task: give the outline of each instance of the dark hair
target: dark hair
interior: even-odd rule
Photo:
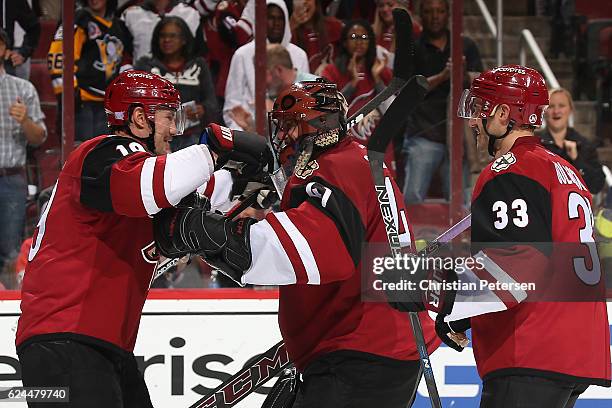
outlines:
[[[161,19],[157,24],[154,29],[151,42],[151,49],[153,57],[161,61],[163,60],[163,55],[159,44],[160,34],[161,30],[167,25],[172,24],[178,26],[185,43],[181,51],[181,55],[188,61],[192,58],[194,51],[194,46],[195,40],[189,28],[186,23],[182,18],[174,16],[168,16]]]
[[[336,66],[344,76],[347,72],[347,68],[351,57],[344,43],[348,40],[348,32],[355,26],[360,26],[365,29],[369,38],[368,48],[364,57],[365,59],[366,75],[370,75],[372,68],[376,59],[376,39],[372,28],[368,21],[360,19],[348,21],[342,30],[339,43],[339,48],[334,62]]]
[[[421,15],[423,14],[423,10],[424,4],[429,0],[421,0],[419,6],[419,15]],[[446,10],[449,14],[450,12],[450,5],[448,0],[439,0],[441,1],[445,4]]]
[[[323,12],[321,2],[316,0],[315,5],[315,11],[311,19],[313,27],[313,31],[318,34],[318,41],[320,49],[323,50],[327,46],[328,42],[327,32],[327,28],[325,24],[326,20],[326,17]],[[304,35],[304,30],[299,26],[296,32],[292,33],[292,37],[296,39],[296,44],[302,48],[306,50],[307,41]]]
[[[1,27],[0,28],[0,41],[2,41],[5,45],[7,49],[10,49],[11,47],[11,42],[9,37],[6,31]],[[1,61],[0,64],[2,63]]]
[[[110,18],[114,17],[118,15],[117,10],[118,4],[118,0],[107,0],[106,7],[105,17]],[[77,0],[77,5],[79,5],[84,8],[88,6],[88,4],[87,0]]]

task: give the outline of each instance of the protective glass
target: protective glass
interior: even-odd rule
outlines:
[[[171,127],[173,121],[176,127],[176,135],[182,135],[185,129],[187,120],[186,113],[182,106],[180,104],[177,110],[173,107],[163,106],[157,106],[157,109],[155,111],[155,119],[156,126],[166,126]],[[168,119],[168,113],[172,116]]]
[[[457,112],[457,116],[461,118],[468,119],[474,119],[485,118],[488,113],[490,106],[489,102],[483,99],[472,94],[470,89],[464,90],[459,103]]]

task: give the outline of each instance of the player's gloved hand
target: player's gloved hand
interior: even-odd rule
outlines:
[[[263,172],[254,177],[245,177],[238,171],[234,170],[230,170],[233,181],[232,189],[230,195],[230,200],[243,200],[254,194],[258,194],[256,199],[253,203],[252,207],[259,209],[266,209],[271,207],[278,199],[278,195],[277,195],[269,174],[267,172]]]
[[[389,305],[400,312],[418,312],[426,310],[423,300],[424,299],[422,291],[419,287],[419,282],[425,278],[425,271],[419,270],[413,270],[393,268],[385,270],[382,275],[382,280],[385,287],[385,292]],[[411,288],[406,288],[409,284]]]
[[[383,274],[382,279],[386,286],[386,294],[389,304],[394,308],[400,311],[407,312],[418,312],[426,310],[430,310],[438,313],[450,313],[455,299],[455,292],[452,288],[452,283],[457,280],[457,274],[452,270],[442,270],[434,269],[430,270],[420,267],[416,269],[396,269],[386,270]],[[394,286],[398,286],[403,283],[401,290],[394,290]],[[440,284],[450,285],[451,288],[446,288]],[[410,289],[404,289],[407,285]]]
[[[216,162],[216,167],[229,169],[232,168],[239,170],[241,175],[245,177],[255,177],[263,171],[270,172],[273,167],[273,156],[266,142],[266,138],[257,134],[248,132],[234,130],[215,124],[210,124],[202,133],[199,140],[200,144],[207,144],[211,150],[218,155]]]
[[[470,319],[468,318],[450,322],[445,322],[444,320],[445,314],[439,313],[436,319],[435,326],[436,333],[445,344],[457,351],[462,352],[469,342],[464,332],[468,330],[471,326]]]
[[[212,266],[220,270],[229,277],[241,285],[241,276],[250,266],[252,261],[250,245],[250,227],[256,220],[249,218],[243,218],[235,221],[217,214],[212,214],[198,208],[167,208],[156,214],[153,221],[155,238],[157,247],[162,255],[171,258],[181,257],[187,254],[197,254],[201,256]]]
[[[195,191],[180,199],[182,200],[175,206],[178,208],[197,208],[206,211],[210,211],[211,205],[209,198]]]

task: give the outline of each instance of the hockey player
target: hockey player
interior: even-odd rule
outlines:
[[[345,134],[346,101],[334,84],[320,80],[296,83],[279,94],[270,115],[270,139],[279,161],[291,175],[282,196],[281,212],[268,214],[264,220],[242,219],[236,221],[200,211],[182,209],[161,211],[154,220],[156,240],[162,254],[174,257],[186,252],[199,253],[211,264],[243,284],[280,285],[279,324],[290,357],[303,376],[304,383],[297,396],[296,407],[406,407],[414,397],[420,376],[420,364],[408,317],[394,310],[385,302],[362,302],[361,297],[361,247],[367,243],[384,243],[388,247],[384,224],[378,206],[365,148]],[[414,240],[405,221],[405,209],[400,192],[387,171],[388,191],[395,204],[396,226],[401,215],[403,246],[410,246]],[[421,318],[428,350],[433,352],[439,344],[428,315],[422,313]]]
[[[494,161],[481,172],[473,192],[471,242],[475,266],[456,276],[459,282],[488,282],[480,291],[446,291],[437,305],[430,293],[425,293],[425,306],[441,312],[436,322],[436,331],[448,345],[460,351],[462,347],[455,342],[471,324],[474,354],[479,374],[484,380],[480,408],[519,407],[573,407],[578,397],[590,384],[610,386],[610,340],[606,307],[601,290],[601,270],[593,236],[593,219],[590,194],[579,172],[561,157],[546,150],[533,132],[541,125],[543,112],[549,101],[544,79],[535,69],[517,65],[506,65],[482,73],[464,93],[458,111],[460,117],[467,119],[480,147],[486,146]],[[424,310],[424,303],[394,303],[401,310]],[[521,284],[534,283],[531,288]]]
[[[182,120],[179,94],[170,82],[155,75],[139,71],[128,71],[119,75],[106,90],[105,107],[111,134],[99,136],[81,144],[69,157],[60,174],[49,202],[40,219],[29,254],[22,290],[21,315],[18,324],[16,342],[24,386],[68,386],[70,403],[64,407],[152,407],[148,391],[133,354],[140,317],[158,258],[154,243],[151,216],[165,207],[170,207],[207,182],[212,187],[214,161],[208,146],[196,145],[169,154],[169,140],[181,132]],[[231,179],[225,170],[220,170],[210,194],[214,201],[220,202],[218,190],[225,191],[226,197],[231,187]],[[242,159],[249,158],[249,151],[231,151],[232,145],[224,139],[224,148],[216,151],[231,158],[237,153]],[[220,133],[210,132],[208,136],[211,146],[220,146]],[[251,161],[261,160],[256,155]]]

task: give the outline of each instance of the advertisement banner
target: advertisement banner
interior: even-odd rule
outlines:
[[[276,314],[278,303],[276,291],[210,290],[206,291],[154,291],[145,306],[135,351],[155,407],[187,407],[215,388],[249,362],[281,339]],[[444,345],[431,355],[431,360],[444,407],[465,408],[477,407],[480,399],[481,383],[476,370],[471,347],[459,354]],[[18,296],[13,299],[0,300],[0,387],[21,386],[19,367],[14,346],[14,338],[20,310]],[[576,404],[578,408],[612,407],[612,389],[591,386]],[[260,407],[272,381],[236,406],[244,408]],[[430,407],[425,383],[421,381],[415,407]],[[25,403],[11,403],[14,408],[26,407]],[[608,310],[610,317],[612,307],[609,303]]]

